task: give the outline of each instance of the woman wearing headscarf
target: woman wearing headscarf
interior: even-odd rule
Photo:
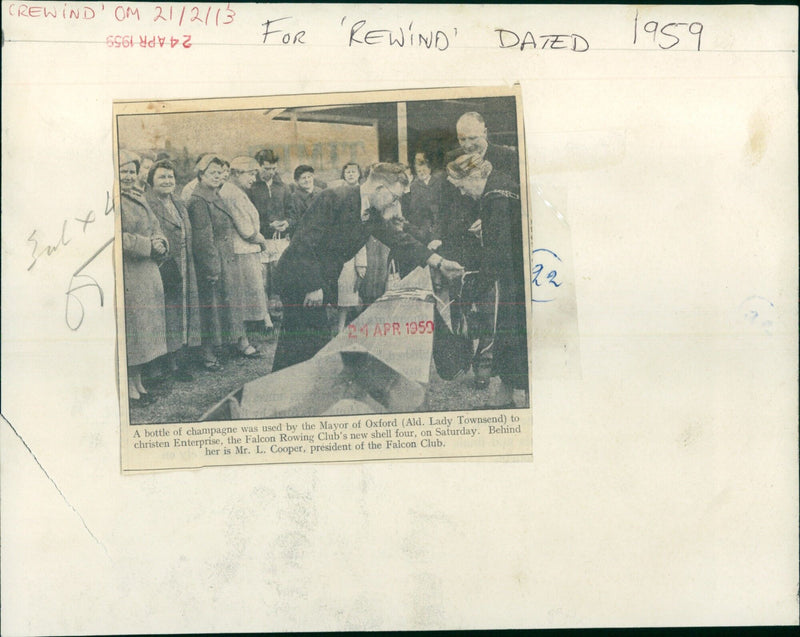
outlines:
[[[500,376],[501,386],[487,406],[496,407],[514,407],[513,389],[528,389],[528,372],[523,257],[521,207],[518,184],[504,173],[493,170],[492,164],[477,154],[468,154],[459,157],[447,165],[448,180],[464,195],[476,201],[480,208],[479,218],[469,230],[481,239],[480,263],[477,288],[482,292],[494,290],[493,351],[491,376]]]
[[[161,159],[152,164],[147,177],[148,189],[146,199],[169,243],[170,253],[160,259],[159,269],[163,283],[166,324],[167,370],[176,380],[190,381],[194,378],[187,369],[188,363],[187,348],[200,346],[200,324],[198,292],[192,248],[192,230],[187,209],[175,192],[176,183],[174,163],[168,159]]]
[[[232,160],[230,167],[230,179],[220,188],[220,196],[230,212],[236,231],[233,238],[233,246],[240,279],[239,293],[244,323],[256,323],[262,332],[272,327],[272,322],[268,313],[265,289],[263,283],[260,253],[266,248],[266,240],[259,231],[260,221],[258,212],[246,192],[254,184],[259,168],[257,162],[251,157],[241,156]],[[245,356],[255,356],[258,352],[248,341],[240,352]]]
[[[127,363],[128,369],[128,397],[132,405],[149,404],[155,400],[142,385],[141,372],[143,365],[167,353],[163,286],[156,260],[165,257],[169,250],[169,243],[162,233],[159,222],[144,199],[136,183],[141,161],[137,154],[122,149],[119,154],[120,208],[122,234],[122,251]]]
[[[193,234],[193,249],[197,278],[201,315],[203,366],[210,371],[218,371],[221,367],[214,348],[224,343],[235,345],[242,351],[248,347],[239,295],[240,279],[234,251],[234,237],[236,230],[230,212],[218,193],[226,174],[225,161],[216,155],[210,154],[202,157],[195,167],[198,183],[192,193],[187,207]]]

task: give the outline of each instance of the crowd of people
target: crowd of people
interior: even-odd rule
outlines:
[[[486,406],[513,407],[513,389],[528,389],[527,349],[518,153],[515,148],[491,144],[481,114],[469,111],[457,120],[458,147],[446,153],[444,170],[436,170],[426,150],[414,151],[411,169],[400,163],[380,162],[364,168],[351,161],[342,166],[340,180],[327,184],[317,180],[313,166],[299,165],[293,170],[293,184],[284,183],[278,172],[279,157],[270,149],[229,160],[214,153],[201,155],[194,168],[194,178],[178,190],[176,165],[169,156],[119,151],[124,292],[129,398],[132,407],[153,403],[153,385],[168,375],[179,381],[191,383],[195,364],[208,371],[221,371],[220,351],[246,358],[263,355],[251,342],[254,332],[278,340],[271,370],[276,371],[311,358],[363,308],[383,294],[391,275],[404,276],[419,266],[430,266],[435,285],[460,301],[451,305],[452,324],[469,314],[470,336],[476,343],[472,364],[477,388],[486,388],[492,375],[502,380]]]

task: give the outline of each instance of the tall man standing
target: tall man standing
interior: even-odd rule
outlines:
[[[449,278],[460,275],[463,269],[459,263],[441,257],[385,219],[384,215],[393,211],[410,183],[404,165],[390,163],[379,163],[372,166],[364,182],[359,185],[327,189],[317,196],[278,263],[276,275],[278,290],[284,303],[284,320],[273,363],[273,372],[311,358],[328,342],[330,336],[325,303],[336,303],[338,278],[343,265],[359,251],[369,237],[373,236],[409,260],[421,266],[430,265]]]
[[[277,233],[284,238],[290,236],[296,224],[296,217],[289,188],[283,183],[278,174],[278,156],[270,149],[262,149],[255,154],[255,160],[259,166],[258,178],[247,192],[258,212],[260,223],[260,232],[267,239],[272,238]],[[274,263],[262,263],[262,272],[265,291],[271,309],[280,306],[274,283]]]

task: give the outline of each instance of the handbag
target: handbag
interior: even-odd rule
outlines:
[[[276,263],[288,247],[290,240],[288,237],[283,237],[281,232],[275,231],[271,239],[266,239],[266,249],[261,252],[261,259],[262,263]]]

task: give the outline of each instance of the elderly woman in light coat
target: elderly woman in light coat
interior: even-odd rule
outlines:
[[[241,156],[232,160],[230,167],[230,179],[220,188],[220,195],[229,210],[236,232],[233,238],[233,246],[240,279],[239,292],[245,324],[256,324],[262,332],[273,327],[267,308],[266,295],[262,277],[262,270],[260,253],[266,248],[266,240],[259,231],[260,223],[258,211],[247,194],[255,181],[259,168],[257,162],[251,157]],[[244,348],[239,348],[243,356],[254,356],[258,351],[248,342]]]
[[[180,381],[190,381],[194,378],[187,369],[188,363],[186,352],[188,347],[200,346],[200,325],[198,292],[192,248],[192,229],[186,207],[176,193],[175,164],[167,159],[162,159],[152,164],[147,177],[148,189],[146,199],[170,245],[170,252],[159,261],[165,299],[166,335],[168,355],[166,361],[167,372]]]
[[[141,369],[143,365],[167,353],[163,286],[156,259],[164,258],[168,253],[170,244],[162,232],[158,220],[150,209],[137,185],[137,175],[140,165],[139,156],[123,149],[119,155],[120,209],[121,222],[127,364],[128,368],[128,395],[131,405],[138,406],[155,401],[142,384]]]

